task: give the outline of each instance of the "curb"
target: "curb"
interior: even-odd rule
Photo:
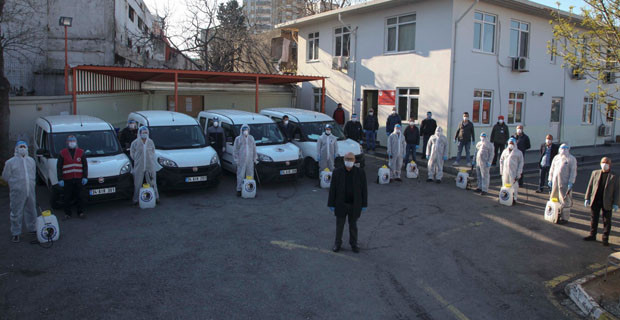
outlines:
[[[605,310],[583,289],[581,285],[603,275],[595,273],[569,283],[565,288],[565,292],[581,311],[586,314],[588,318],[599,320],[620,320]]]

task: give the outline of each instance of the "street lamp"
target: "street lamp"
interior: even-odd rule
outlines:
[[[63,27],[64,27],[65,39],[65,58],[64,73],[65,91],[65,95],[68,95],[68,50],[67,41],[68,43],[67,34],[67,28],[72,26],[72,17],[60,17],[59,21],[59,25]]]

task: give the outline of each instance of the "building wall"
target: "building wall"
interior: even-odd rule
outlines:
[[[349,70],[344,72],[331,69],[334,49],[334,28],[342,26],[336,18],[326,23],[319,23],[309,27],[299,27],[298,73],[302,74],[327,76],[326,87],[326,114],[332,115],[337,103],[342,103],[348,120],[352,112],[361,113],[361,105],[362,89],[394,90],[398,88],[409,87],[420,89],[418,117],[423,118],[427,111],[432,111],[440,126],[446,128],[449,92],[451,33],[450,24],[445,22],[452,20],[451,0],[435,0],[417,2],[385,10],[361,14],[343,14],[342,18],[345,23],[350,24],[352,29],[358,28],[358,42],[355,95],[352,100],[353,76],[353,65],[349,64]],[[386,18],[414,12],[416,17],[415,52],[392,54],[384,54]],[[318,81],[313,83],[305,83],[301,86],[297,103],[300,108],[311,109],[313,98],[313,88],[322,86]],[[313,32],[319,32],[319,61],[313,62],[306,61],[308,35]],[[379,113],[380,128],[378,138],[384,146],[387,138],[384,128],[391,107],[380,106]],[[355,44],[352,40],[351,49],[354,55]]]
[[[9,138],[12,143],[18,140],[24,140],[32,143],[33,133],[35,120],[39,117],[52,115],[67,114],[71,113],[71,98],[67,96],[31,96],[23,97],[9,97],[10,119],[10,127]]]
[[[126,124],[128,114],[134,111],[144,110],[144,93],[140,92],[134,93],[101,94],[85,95],[81,95],[77,97],[77,114],[93,116],[100,118],[112,124],[113,126],[122,128]]]

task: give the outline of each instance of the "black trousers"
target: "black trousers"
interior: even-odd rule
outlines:
[[[69,180],[64,180],[64,200],[64,208],[65,214],[71,216],[72,212],[71,208],[73,203],[76,203],[78,215],[79,214],[84,212],[81,194],[82,188],[81,179],[71,179]]]
[[[423,138],[423,148],[422,153],[424,156],[425,158],[427,155],[426,153],[428,141],[430,139],[431,135],[424,135]]]
[[[507,145],[503,144],[494,143],[494,155],[492,163],[492,165],[496,165],[497,161],[501,156],[501,154],[505,148],[505,146]]]
[[[543,167],[539,169],[540,178],[539,176],[539,189],[541,190],[546,186],[548,185],[548,176],[550,167]]]
[[[602,238],[603,242],[608,242],[609,236],[611,231],[612,219],[611,221],[612,215],[612,211],[604,210],[601,204],[594,202],[591,207],[591,221],[590,236],[596,236],[597,232],[600,214],[601,209],[603,213],[602,215],[603,223],[603,234]]]
[[[357,214],[352,214],[350,206],[347,206],[347,211],[346,215],[342,216],[337,216],[336,234],[335,243],[338,246],[342,245],[342,239],[345,223],[348,218],[349,230],[349,242],[351,246],[357,246],[358,233],[357,222],[358,218]]]

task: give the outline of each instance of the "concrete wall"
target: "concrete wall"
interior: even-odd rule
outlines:
[[[32,138],[35,120],[39,117],[52,115],[69,114],[71,111],[71,96],[31,96],[29,97],[10,97],[9,101],[10,113],[10,130],[9,137],[12,142],[19,140],[25,140],[32,144]]]
[[[102,94],[92,95],[84,95],[78,96],[77,103],[77,113],[97,117],[111,123],[113,126],[123,128],[126,124],[128,114],[134,111],[144,110],[144,93],[139,92],[135,93]]]

